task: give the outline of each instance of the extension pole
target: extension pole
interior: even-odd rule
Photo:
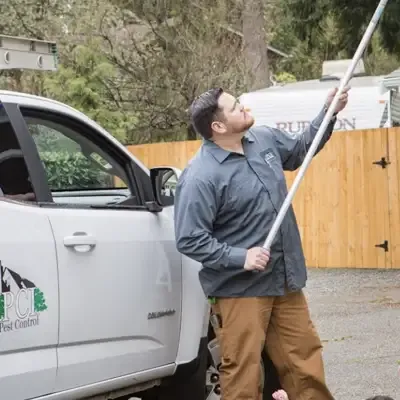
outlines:
[[[379,20],[387,4],[388,0],[381,0],[360,43],[350,65],[343,78],[336,94],[326,113],[326,114],[305,158],[287,195],[268,235],[263,246],[265,249],[269,250],[274,239],[280,227],[288,209],[310,163],[333,115],[341,94],[351,78],[357,64],[361,58],[371,38]]]

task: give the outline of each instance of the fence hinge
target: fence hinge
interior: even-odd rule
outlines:
[[[388,242],[386,239],[383,243],[375,245],[375,247],[379,248],[383,248],[385,251],[386,252],[390,251],[388,249]]]
[[[373,164],[378,165],[380,165],[383,169],[387,167],[386,166],[390,164],[389,160],[388,162],[385,157],[382,157],[381,160],[373,162]]]

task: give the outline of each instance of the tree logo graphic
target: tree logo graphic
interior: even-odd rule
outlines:
[[[39,314],[47,310],[47,306],[44,293],[31,281],[22,277],[15,271],[3,266],[0,260],[0,334],[4,333],[36,326],[39,325]]]
[[[47,304],[46,306],[44,295],[42,291],[40,291],[40,289],[35,287],[34,292],[34,311],[37,312],[41,312],[46,310],[47,308]]]
[[[2,293],[0,296],[0,319],[1,321],[4,317],[4,296]]]

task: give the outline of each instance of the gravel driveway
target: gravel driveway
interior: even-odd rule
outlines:
[[[398,372],[400,364],[400,270],[387,270],[309,269],[309,278],[306,290],[313,319],[324,345],[324,357],[328,384],[336,400],[364,400],[373,395],[386,394],[400,400],[400,376]]]

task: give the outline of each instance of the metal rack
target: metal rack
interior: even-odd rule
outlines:
[[[45,71],[53,71],[57,70],[58,64],[58,52],[57,45],[55,42],[19,37],[0,35],[0,70],[17,69],[27,69]]]

